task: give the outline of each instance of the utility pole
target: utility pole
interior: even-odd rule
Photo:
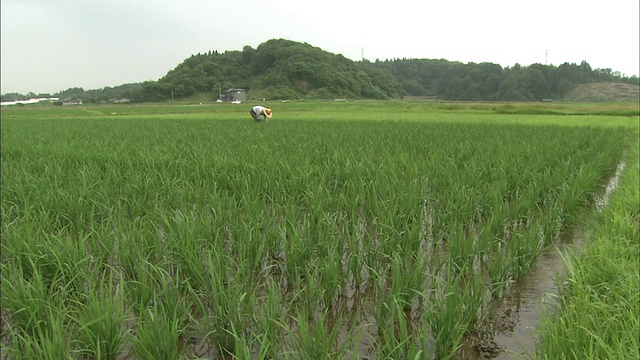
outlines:
[[[545,65],[547,65],[548,50],[545,50]]]
[[[361,52],[361,60],[364,61],[364,47],[362,47]]]

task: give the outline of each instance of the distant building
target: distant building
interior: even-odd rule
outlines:
[[[70,99],[71,98],[66,98],[61,100],[63,106],[64,105],[82,105],[82,101],[80,99],[79,101]]]
[[[236,102],[241,102],[246,101],[246,90],[244,89],[230,89],[226,91],[226,97],[227,101]]]
[[[116,103],[129,103],[130,101],[130,99],[126,98],[122,98],[118,99],[110,99],[111,102]]]

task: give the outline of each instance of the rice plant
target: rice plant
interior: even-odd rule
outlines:
[[[113,276],[96,285],[93,294],[84,301],[79,303],[79,313],[73,318],[77,323],[78,339],[86,355],[101,359],[117,359],[121,352],[127,339],[122,330],[127,315],[125,305],[125,298],[123,284],[114,282]]]

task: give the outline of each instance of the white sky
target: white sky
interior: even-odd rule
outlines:
[[[559,65],[565,62],[576,63],[586,60],[594,68],[610,68],[629,76],[640,73],[639,0],[609,0],[605,2],[590,2],[582,0],[438,0],[326,0],[322,1],[274,0],[1,0],[1,93],[16,92],[54,93],[72,87],[82,87],[86,90],[159,79],[189,56],[198,52],[240,50],[246,45],[256,47],[269,39],[280,38],[303,42],[354,60],[360,60],[362,48],[366,59],[423,58],[467,62],[491,62],[507,67],[518,63],[526,66],[536,63]]]

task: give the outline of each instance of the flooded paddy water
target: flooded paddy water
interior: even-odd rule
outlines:
[[[553,311],[552,307],[559,295],[558,280],[566,276],[566,267],[563,259],[571,252],[579,252],[587,235],[584,228],[576,228],[571,234],[566,234],[557,240],[554,245],[546,248],[542,251],[534,265],[527,272],[514,282],[503,298],[491,302],[488,328],[484,334],[467,337],[462,345],[457,357],[458,360],[495,359],[499,360],[533,358],[538,340],[537,330],[540,323],[542,313],[546,310]],[[619,162],[615,173],[604,186],[604,192],[595,198],[595,206],[597,211],[601,211],[608,205],[610,196],[617,187],[620,176],[626,166],[625,162]]]
[[[558,295],[557,278],[565,275],[565,265],[562,257],[566,252],[584,240],[582,231],[576,231],[573,239],[566,237],[556,244],[543,250],[536,262],[529,271],[513,283],[502,299],[494,300],[491,305],[487,329],[481,334],[467,337],[456,359],[465,360],[486,359],[490,358],[501,359],[519,359],[531,357],[535,352],[535,348],[538,337],[536,333],[539,324],[542,311],[555,301]]]

